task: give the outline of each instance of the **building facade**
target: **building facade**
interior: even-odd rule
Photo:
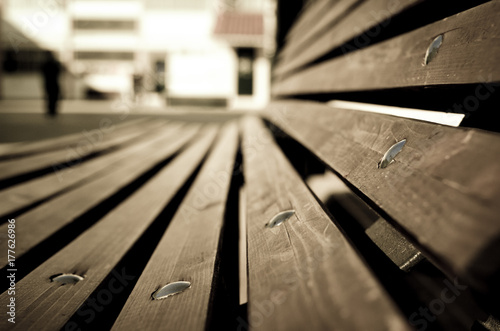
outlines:
[[[37,70],[41,53],[45,50],[53,51],[66,69],[63,81],[64,96],[68,98],[91,98],[128,97],[138,102],[153,94],[166,101],[168,105],[217,105],[235,108],[259,108],[269,100],[270,60],[274,53],[274,1],[268,0],[46,0],[4,0],[2,19],[2,62],[13,61],[18,63],[17,68],[3,68],[1,90],[3,98],[39,98],[43,96]],[[253,17],[252,33],[246,33],[243,28],[249,17]],[[232,24],[227,24],[229,18],[233,18]]]

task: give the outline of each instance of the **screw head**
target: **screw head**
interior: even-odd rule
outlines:
[[[266,224],[266,227],[271,228],[273,228],[280,225],[287,220],[292,216],[295,214],[295,210],[288,210],[279,213],[274,216],[269,223]]]
[[[443,35],[439,35],[432,41],[427,50],[424,60],[424,65],[428,65],[435,57],[437,55],[438,51],[441,46],[443,42]]]
[[[74,274],[57,274],[59,275],[55,275],[50,278],[52,282],[58,282],[62,284],[62,285],[71,284],[75,284],[84,279],[84,278],[78,275]]]
[[[380,168],[386,168],[389,164],[393,162],[397,154],[399,154],[406,143],[406,139],[404,139],[390,147],[389,149],[378,163],[377,167]]]
[[[153,291],[152,298],[154,300],[161,300],[180,293],[191,287],[191,283],[187,281],[177,281],[168,284],[159,289],[154,292]]]

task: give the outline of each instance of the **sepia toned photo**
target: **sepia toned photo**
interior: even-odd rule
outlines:
[[[500,331],[500,0],[0,0],[0,282],[1,330],[38,330],[307,331],[486,331]]]

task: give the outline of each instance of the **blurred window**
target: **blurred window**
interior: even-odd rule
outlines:
[[[136,22],[132,20],[73,20],[73,28],[76,30],[113,30],[126,31],[135,30],[136,26]]]
[[[145,4],[147,8],[163,9],[170,10],[204,10],[208,8],[208,4],[212,1],[208,0],[145,0]]]
[[[67,0],[61,0],[51,1],[47,0],[43,1],[44,0],[12,0],[7,4],[9,8],[20,9],[25,9],[40,8],[40,7],[45,5],[50,7],[51,8],[57,7],[58,8],[65,8]]]
[[[134,52],[101,52],[83,51],[75,52],[75,58],[79,60],[123,60],[127,61],[130,60],[134,60]]]
[[[10,73],[20,73],[39,72],[42,64],[44,60],[44,51],[36,49],[22,49],[18,51],[8,50],[4,52],[3,61],[3,71]]]

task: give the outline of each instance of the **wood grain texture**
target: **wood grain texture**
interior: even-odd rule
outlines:
[[[409,0],[405,1],[383,0],[372,0],[365,1],[348,13],[331,28],[327,30],[320,36],[316,36],[314,43],[310,44],[288,61],[276,68],[275,75],[283,75],[299,68],[313,61],[332,50],[341,46],[348,41],[380,24],[387,19],[413,7],[413,6],[425,0]],[[345,0],[341,2],[347,3],[349,0]]]
[[[318,103],[297,101],[271,104],[268,109],[268,118],[311,151],[382,210],[406,231],[417,245],[443,269],[462,277],[479,290],[488,291],[500,264],[498,246],[500,228],[500,135],[475,129],[455,128],[384,115],[331,108]],[[404,139],[408,141],[393,163],[384,169],[378,169],[377,164],[387,150],[394,144]]]
[[[280,61],[276,67],[276,74],[280,73],[281,67],[285,67],[303,52],[307,52],[307,50],[315,44],[316,39],[322,37],[325,32],[325,28],[332,27],[346,16],[348,12],[366,0],[342,0],[340,1],[332,1],[329,6],[322,8],[321,15],[318,16],[313,24],[308,26],[303,33],[287,41],[287,43],[280,53]]]
[[[148,136],[148,139],[144,141],[140,140],[125,147],[98,157],[89,161],[72,165],[59,169],[54,169],[54,172],[8,188],[0,191],[0,201],[5,202],[0,205],[0,215],[7,215],[13,212],[54,195],[73,188],[85,182],[95,180],[125,163],[127,163],[130,156],[151,144],[166,139],[171,139],[168,137],[179,134],[181,126],[175,123],[163,126],[157,134]]]
[[[249,296],[248,308],[250,329],[254,330],[410,330],[408,324],[391,299],[342,234],[323,210],[281,151],[274,142],[260,120],[248,117],[244,123],[244,141],[243,150],[245,182],[247,193]],[[294,209],[296,214],[278,227],[268,228],[264,225],[279,212]]]
[[[207,320],[211,293],[220,234],[223,226],[225,209],[238,142],[238,132],[236,123],[232,122],[223,128],[218,141],[170,224],[164,236],[156,249],[113,327],[113,330],[204,330]],[[174,281],[190,281],[191,287],[183,293],[161,300],[152,300],[151,294],[156,290]]]
[[[50,138],[38,141],[20,142],[4,144],[0,144],[0,159],[4,159],[9,158],[29,155],[61,149],[66,149],[68,146],[75,145],[83,141],[93,140],[98,139],[104,134],[102,128],[88,131],[84,131],[79,133],[64,135],[53,138]],[[139,119],[129,120],[123,123],[118,124],[113,127],[113,132],[116,133],[127,130],[132,126],[136,126],[149,120],[142,118],[144,119]]]
[[[381,43],[311,67],[285,79],[274,86],[272,90],[274,95],[278,96],[317,93],[383,89],[400,87],[429,86],[456,84],[473,84],[500,81],[500,67],[497,62],[500,55],[500,18],[500,1],[492,1],[459,14]],[[443,42],[434,59],[427,65],[423,64],[426,52],[430,44],[439,35],[443,35]]]
[[[213,127],[211,131],[207,132],[143,186],[110,213],[68,245],[16,284],[16,315],[21,316],[14,326],[8,325],[10,329],[23,330],[35,327],[40,330],[59,330],[99,285],[122,257],[148,227],[198,166],[206,154],[217,132],[217,128]],[[73,273],[84,276],[84,280],[74,285],[63,286],[50,281],[50,277],[61,273]],[[0,322],[0,329],[5,329],[9,323],[3,318]],[[0,302],[5,303],[8,298],[6,291],[0,297]]]
[[[200,129],[199,125],[182,127],[182,131],[170,130],[166,127],[164,132],[151,140],[137,145],[121,154],[123,157],[119,162],[107,164],[108,158],[99,163],[107,168],[104,174],[99,173],[95,178],[79,187],[55,198],[21,215],[16,218],[16,231],[22,234],[22,240],[17,241],[16,250],[16,259],[20,258],[28,251],[57,231],[87,211],[114,194],[160,162],[173,155],[192,139]],[[0,252],[0,268],[7,264],[7,252]],[[0,235],[7,234],[8,222],[0,226]],[[1,238],[0,244],[6,243],[5,238]]]
[[[337,0],[319,0],[315,1],[307,2],[302,10],[299,15],[297,19],[288,32],[286,39],[288,41],[298,36],[306,31],[308,26],[310,26],[321,13],[324,9],[328,7],[330,3],[331,3]]]
[[[131,127],[128,127],[117,132],[112,132],[102,135],[102,139],[95,142],[93,142],[84,137],[79,141],[70,143],[66,148],[28,156],[0,162],[0,180],[2,180],[21,175],[41,169],[52,167],[57,170],[59,164],[70,164],[79,163],[81,159],[94,153],[109,151],[122,145],[138,140],[141,136],[145,136],[149,134],[151,130],[157,129],[164,125],[164,121],[158,121],[156,122],[150,122],[140,123]]]
[[[248,301],[248,277],[247,244],[247,220],[246,222],[247,208],[246,204],[247,200],[246,191],[244,185],[240,188],[239,197],[239,226],[238,247],[239,255],[238,259],[239,265],[239,304],[242,305],[246,304]]]

